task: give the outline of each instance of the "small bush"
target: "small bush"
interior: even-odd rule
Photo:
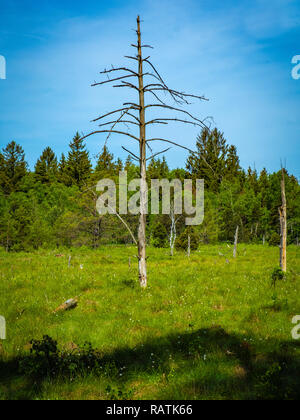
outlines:
[[[161,223],[157,223],[154,228],[153,230],[152,243],[154,247],[159,248],[163,248],[167,246],[168,233],[167,232],[165,225],[164,225]]]
[[[271,236],[269,240],[269,246],[279,246],[280,244],[280,236],[279,234],[274,232]]]
[[[30,355],[26,356],[20,363],[20,372],[30,377],[39,378],[62,376],[73,378],[79,375],[82,375],[87,372],[92,372],[96,374],[104,373],[106,367],[102,365],[102,358],[99,351],[93,349],[90,343],[86,343],[81,347],[77,347],[71,351],[62,351],[58,349],[57,342],[48,336],[44,336],[42,340],[31,340],[31,346]]]
[[[187,250],[188,248],[188,238],[190,235],[190,242],[191,250],[194,251],[198,249],[199,243],[199,237],[198,235],[193,228],[189,227],[178,237],[175,244],[175,248],[178,250]]]
[[[271,277],[272,279],[272,284],[275,288],[276,286],[277,281],[283,280],[285,278],[285,274],[282,270],[281,268],[277,267],[273,270]]]

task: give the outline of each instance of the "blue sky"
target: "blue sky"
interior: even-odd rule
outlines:
[[[265,167],[270,171],[279,170],[281,158],[286,163],[288,170],[300,178],[300,81],[292,78],[292,57],[300,54],[300,2],[296,0],[222,0],[162,0],[118,1],[87,0],[83,2],[67,0],[0,0],[0,55],[5,56],[7,63],[7,80],[0,80],[0,148],[15,139],[25,150],[27,160],[32,167],[44,148],[49,145],[59,154],[68,150],[68,144],[77,130],[86,134],[97,128],[90,120],[117,107],[128,99],[125,90],[102,87],[91,88],[90,84],[101,79],[99,71],[111,65],[130,65],[124,56],[133,52],[130,44],[135,41],[135,20],[138,13],[143,20],[143,40],[156,48],[148,53],[171,88],[205,95],[210,102],[195,102],[189,107],[191,112],[202,118],[213,116],[215,124],[225,135],[229,143],[237,146],[243,167],[255,166],[258,171]],[[156,128],[148,135],[168,138],[193,148],[199,130],[195,127],[172,125]],[[125,157],[119,146],[135,147],[131,140],[115,135],[109,141],[109,147],[116,156]],[[182,150],[174,148],[166,156],[171,167],[184,166],[187,155]],[[99,135],[88,138],[87,143],[92,158],[102,149],[105,137]]]

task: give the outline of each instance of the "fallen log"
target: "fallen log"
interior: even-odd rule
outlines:
[[[69,299],[55,310],[54,313],[70,310],[76,308],[78,304],[78,300],[76,299]]]

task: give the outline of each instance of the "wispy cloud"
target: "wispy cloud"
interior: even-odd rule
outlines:
[[[212,115],[220,129],[224,131],[229,141],[237,145],[244,167],[255,162],[258,168],[266,166],[272,170],[276,168],[280,159],[286,157],[291,168],[296,168],[299,151],[296,141],[299,137],[300,125],[298,117],[300,85],[290,78],[290,56],[280,47],[283,41],[288,44],[287,38],[290,31],[297,31],[297,21],[300,9],[294,1],[279,1],[269,2],[260,0],[239,2],[239,7],[234,1],[214,2],[205,0],[181,2],[154,0],[139,2],[130,1],[125,5],[115,6],[114,11],[96,9],[91,14],[91,2],[87,2],[88,12],[66,13],[58,20],[49,19],[49,26],[41,27],[39,19],[36,27],[32,27],[33,36],[41,37],[40,42],[34,42],[21,49],[13,41],[10,45],[10,75],[6,85],[0,85],[0,95],[4,98],[1,104],[1,142],[5,143],[12,137],[23,143],[26,149],[30,151],[29,159],[32,165],[43,147],[50,145],[60,152],[66,149],[67,144],[76,130],[87,132],[93,127],[89,122],[93,117],[126,100],[125,90],[112,90],[107,87],[91,88],[90,83],[100,78],[99,72],[103,67],[126,62],[123,56],[131,52],[130,45],[135,37],[134,29],[137,11],[143,17],[143,38],[156,48],[150,54],[170,85],[183,90],[204,94],[211,99],[209,103],[192,105],[191,110],[202,117]],[[172,126],[159,132],[192,147],[197,133],[194,128]],[[184,165],[184,157],[180,151],[172,150],[169,155],[171,166]],[[96,154],[103,143],[102,138],[90,138],[88,144],[92,154]],[[109,144],[115,154],[119,154],[120,138],[115,138]],[[54,14],[60,15],[58,2]],[[27,32],[21,26],[19,34]]]

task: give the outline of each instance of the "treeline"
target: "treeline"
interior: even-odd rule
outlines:
[[[131,243],[131,236],[119,219],[114,216],[100,216],[96,209],[97,195],[95,185],[101,178],[114,178],[117,184],[119,171],[127,170],[129,180],[139,177],[138,167],[129,156],[125,162],[115,158],[105,146],[100,153],[94,168],[85,144],[77,133],[69,145],[68,156],[61,155],[60,160],[49,146],[44,150],[36,163],[34,171],[29,171],[23,148],[14,142],[9,143],[0,154],[0,245],[8,251],[30,250],[42,247],[72,247],[85,246],[95,248],[102,244],[115,243]],[[170,170],[165,158],[149,160],[148,179],[205,179],[205,216],[203,224],[192,229],[184,226],[184,217],[176,216],[177,245],[185,244],[188,234],[192,240],[192,246],[196,247],[201,243],[214,243],[220,241],[233,241],[236,226],[240,226],[240,240],[246,242],[268,242],[273,245],[279,244],[279,218],[278,209],[281,203],[280,186],[281,172],[270,174],[264,169],[260,174],[250,168],[246,171],[241,168],[236,148],[228,144],[222,133],[217,130],[209,131],[204,129],[197,138],[197,153],[188,156],[185,168]],[[297,179],[286,171],[286,189],[288,208],[288,243],[297,243],[300,232],[300,186]],[[148,234],[148,242],[156,246],[168,246],[172,220],[168,215],[149,215],[147,224]],[[126,221],[135,233],[138,221],[136,216],[125,216]]]

